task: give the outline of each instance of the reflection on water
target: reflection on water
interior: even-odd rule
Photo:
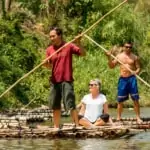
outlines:
[[[54,140],[46,139],[20,139],[0,140],[0,150],[128,150],[149,150],[150,144],[150,132],[146,132],[135,136],[129,139],[123,138],[113,140],[97,139],[73,139],[52,139]]]
[[[149,150],[150,144],[150,133],[148,130],[147,132],[143,132],[134,136],[130,137],[124,137],[117,139],[112,140],[100,139],[52,139],[54,140],[48,139],[0,139],[0,150]],[[135,117],[135,114],[133,110],[131,109],[125,109],[123,113],[123,117]],[[148,116],[150,113],[150,109],[148,108],[141,108],[141,116],[144,117],[148,117]],[[111,109],[110,113],[114,118],[116,115],[116,109]]]
[[[9,139],[5,140],[7,139],[4,140],[0,140],[0,150],[7,150],[5,149],[10,150],[79,150],[81,149],[80,145],[79,145],[77,140],[69,139],[56,139],[52,140],[46,139],[17,139],[19,140],[15,139]]]

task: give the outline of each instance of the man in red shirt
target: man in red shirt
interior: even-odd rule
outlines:
[[[48,67],[51,65],[52,69],[52,74],[50,79],[51,83],[50,96],[49,98],[50,102],[50,108],[53,109],[54,128],[59,128],[61,113],[61,99],[63,99],[63,102],[65,110],[71,110],[71,116],[77,127],[78,125],[78,117],[76,109],[75,101],[75,97],[73,85],[73,76],[72,59],[72,55],[75,54],[80,56],[84,56],[85,55],[85,51],[84,50],[80,45],[80,38],[78,38],[74,41],[76,42],[78,46],[74,45],[76,44],[71,43],[61,49],[59,52],[55,53],[57,51],[58,49],[66,44],[63,40],[62,34],[62,30],[56,27],[50,29],[50,37],[51,43],[52,45],[47,48],[46,53],[46,57],[50,57],[54,52],[55,54],[50,58],[48,62],[44,65]]]

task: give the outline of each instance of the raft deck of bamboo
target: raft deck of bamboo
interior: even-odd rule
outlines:
[[[53,128],[45,127],[44,126],[40,128],[34,128],[36,129],[31,128],[27,128],[9,129],[0,129],[0,138],[52,138],[50,139],[57,138],[115,138],[120,137],[125,135],[130,132],[129,131],[128,128],[119,128],[115,127],[111,128],[112,127],[107,127],[92,129],[85,129],[82,127],[79,128],[69,127],[70,128],[66,127],[65,129],[65,127],[59,130],[57,130]]]
[[[112,118],[114,125],[107,124],[104,126],[97,127],[92,129],[85,129],[84,127],[80,126],[76,129],[73,124],[69,123],[65,123],[62,125],[60,130],[57,130],[51,127],[43,125],[39,122],[43,121],[43,122],[47,120],[52,121],[53,118],[52,113],[49,109],[36,109],[34,110],[22,110],[10,112],[1,113],[0,116],[0,138],[53,138],[105,138],[115,138],[134,135],[141,132],[149,131],[150,127],[150,118],[141,118],[143,119],[143,123],[139,124],[138,125],[135,118],[123,118],[120,123],[119,121],[118,123],[116,119]],[[68,113],[67,115],[65,114],[64,116],[68,116]]]
[[[47,138],[51,139],[58,138],[99,138],[112,139],[121,137],[125,136],[129,136],[134,135],[141,132],[149,131],[150,127],[150,123],[148,124],[144,123],[139,125],[138,124],[126,125],[120,124],[111,126],[111,125],[100,126],[95,128],[89,129],[85,129],[84,127],[80,126],[76,128],[75,128],[73,124],[68,124],[70,123],[66,124],[63,124],[62,128],[60,129],[59,130],[51,127],[45,126],[44,125],[36,127],[26,126],[9,126],[6,128],[0,129],[0,138]]]

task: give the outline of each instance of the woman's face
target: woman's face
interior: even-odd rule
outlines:
[[[90,81],[89,86],[89,90],[90,92],[99,91],[99,84],[98,86],[97,82],[93,81]]]

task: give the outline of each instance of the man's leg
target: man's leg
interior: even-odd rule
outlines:
[[[132,76],[130,79],[130,84],[129,89],[131,97],[134,103],[134,110],[136,114],[137,123],[141,123],[142,121],[140,117],[140,113],[139,98],[138,89],[136,76]]]
[[[61,115],[61,96],[60,92],[61,94],[60,88],[60,84],[51,84],[50,93],[49,99],[50,105],[50,109],[54,110],[53,111],[53,116],[54,128],[59,128],[60,119]]]
[[[71,115],[72,119],[76,126],[79,126],[78,114],[76,109],[72,109],[74,110],[71,110]]]
[[[134,100],[134,108],[136,115],[137,123],[142,123],[143,122],[140,117],[140,110],[139,101],[138,100]]]
[[[123,102],[118,102],[117,109],[117,120],[121,120],[121,116],[123,109]]]
[[[54,128],[59,128],[60,121],[61,115],[61,110],[59,109],[55,110],[53,110],[53,118],[54,124]]]
[[[128,94],[129,96],[128,89],[128,85],[127,78],[121,77],[120,76],[118,83],[118,87],[117,102],[118,100],[117,109],[117,120],[121,120],[121,116],[123,109],[123,102],[128,99]]]
[[[62,90],[63,92],[63,99],[64,105],[66,110],[70,110],[71,115],[72,119],[72,120],[75,124],[77,126],[79,125],[78,120],[78,114],[76,109],[75,100],[75,96],[74,92],[73,83],[71,82],[63,82]]]

